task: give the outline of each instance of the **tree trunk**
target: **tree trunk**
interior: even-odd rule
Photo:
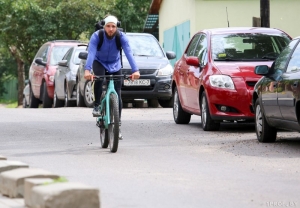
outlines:
[[[22,105],[23,103],[23,92],[25,85],[25,73],[24,62],[21,58],[20,54],[15,46],[11,46],[10,49],[10,51],[12,55],[15,59],[17,63],[18,69],[17,68],[18,72],[18,106]]]

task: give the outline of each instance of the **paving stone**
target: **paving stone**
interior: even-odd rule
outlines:
[[[0,194],[0,208],[27,208],[29,207],[25,206],[24,199],[19,199],[21,198],[16,199],[12,199],[4,196]]]
[[[38,185],[42,185],[46,183],[50,183],[54,181],[53,179],[49,178],[26,178],[24,182],[24,196],[25,204],[30,207],[31,206],[32,206],[31,200],[32,190],[33,187]]]
[[[0,160],[7,160],[7,158],[1,155],[0,156]]]
[[[42,169],[32,168],[20,168],[16,169],[3,172],[0,175],[0,190],[3,195],[13,198],[23,197],[24,195],[24,180],[27,178],[50,178],[55,179],[59,178],[59,176],[48,171]]]
[[[47,185],[41,185],[32,187],[32,193],[31,198],[32,208],[75,208],[73,207],[80,208],[99,208],[100,206],[99,190],[95,188],[79,183],[68,182],[64,182],[60,183],[55,183]]]
[[[18,168],[28,168],[29,166],[25,163],[18,161],[17,161],[4,160],[0,161],[0,173],[5,171],[12,170]]]

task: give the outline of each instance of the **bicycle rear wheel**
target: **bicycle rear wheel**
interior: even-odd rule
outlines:
[[[110,123],[108,126],[108,134],[110,150],[112,152],[117,152],[119,140],[119,109],[117,96],[114,94],[110,94],[109,104],[110,108]]]

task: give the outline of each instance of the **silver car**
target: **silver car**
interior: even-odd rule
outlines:
[[[81,60],[78,57],[79,53],[85,51],[88,45],[84,44],[80,44],[78,45],[70,48],[66,53],[63,58],[58,64],[58,65],[54,78],[54,92],[53,107],[57,108],[58,107],[66,107],[75,106],[76,104],[76,77],[79,65]]]

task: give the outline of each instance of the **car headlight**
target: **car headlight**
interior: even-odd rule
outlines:
[[[234,84],[230,76],[224,75],[213,75],[209,77],[209,79],[211,86],[220,88],[231,89],[235,89]]]
[[[157,76],[165,76],[173,74],[173,67],[169,64],[166,65],[166,66],[160,69],[159,70]]]
[[[53,82],[54,80],[54,76],[49,76],[49,81]]]

